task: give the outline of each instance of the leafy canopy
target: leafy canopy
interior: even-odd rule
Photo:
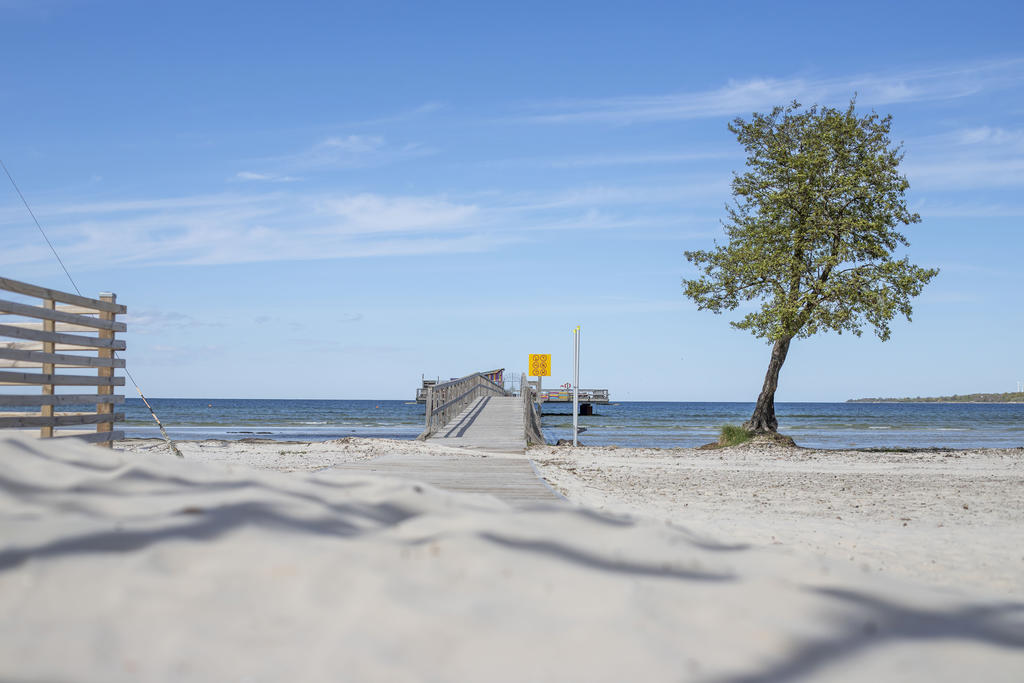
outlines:
[[[698,278],[683,280],[684,292],[703,310],[733,310],[744,301],[761,300],[762,306],[731,325],[772,341],[795,337],[807,337],[824,330],[847,331],[859,336],[866,322],[884,342],[890,335],[889,322],[898,312],[910,320],[912,312],[910,301],[939,270],[913,266],[906,257],[897,259],[893,252],[910,243],[897,227],[920,222],[920,215],[909,212],[903,195],[910,185],[898,168],[903,157],[901,146],[890,144],[891,116],[856,116],[854,98],[846,111],[816,105],[802,111],[799,103],[773,109],[769,115],[754,114],[749,122],[737,117],[729,127],[746,150],[748,171],[732,178],[733,205],[727,206],[727,220],[722,222],[729,242],[710,251],[687,251],[684,256],[702,272]]]

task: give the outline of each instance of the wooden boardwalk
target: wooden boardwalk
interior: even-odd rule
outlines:
[[[454,419],[436,433],[429,437],[428,441],[449,447],[464,448],[500,453],[524,453],[526,448],[524,421],[523,399],[516,397],[486,396],[473,402]]]
[[[384,456],[368,461],[342,464],[335,467],[347,471],[356,471],[423,482],[449,491],[490,494],[511,505],[518,506],[557,502],[564,499],[545,484],[535,472],[529,459],[522,457],[469,455],[464,456]]]
[[[555,502],[564,499],[539,478],[531,462],[525,455],[524,404],[522,397],[486,396],[472,402],[446,425],[428,438],[427,443],[468,450],[465,455],[385,456],[369,461],[338,465],[339,469],[396,477],[423,482],[451,491],[490,494],[512,505],[524,505]]]

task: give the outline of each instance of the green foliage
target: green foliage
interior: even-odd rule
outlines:
[[[747,442],[751,439],[753,434],[742,427],[733,425],[722,425],[719,441],[719,445],[724,446],[732,446]]]
[[[889,140],[891,116],[857,116],[853,99],[846,111],[814,106],[803,111],[799,103],[773,109],[769,115],[754,114],[749,122],[737,117],[729,127],[747,152],[746,173],[734,174],[732,184],[733,204],[727,207],[727,219],[723,224],[729,243],[709,251],[686,251],[686,258],[702,272],[698,278],[683,280],[684,291],[703,311],[735,310],[742,302],[758,300],[761,307],[730,324],[771,341],[812,335],[820,331],[850,332],[859,336],[867,323],[883,341],[890,337],[889,321],[899,314],[911,319],[911,301],[939,271],[921,268],[894,254],[910,243],[897,227],[920,222],[920,217],[907,209],[904,195],[910,183],[898,172],[903,151]]]

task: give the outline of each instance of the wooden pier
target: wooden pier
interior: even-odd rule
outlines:
[[[426,388],[425,407],[425,429],[419,438],[450,447],[483,450],[499,453],[524,453],[529,443],[544,443],[537,406],[537,393],[523,375],[518,396],[505,389],[504,385],[493,381],[491,373],[475,373],[465,377],[440,384],[431,385]]]
[[[526,390],[517,396],[506,390],[493,371],[471,375],[444,383],[425,383],[423,396],[426,406],[425,429],[419,438],[448,448],[465,449],[465,455],[385,456],[368,461],[338,465],[339,469],[391,476],[427,483],[451,491],[490,494],[514,506],[556,502],[563,499],[538,476],[525,452],[529,443],[543,443],[536,403],[537,393],[524,376],[520,386]]]

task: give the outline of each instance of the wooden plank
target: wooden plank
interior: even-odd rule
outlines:
[[[482,459],[468,454],[464,456],[384,456],[370,460],[351,463],[341,463],[333,466],[338,470],[379,475],[424,482],[451,491],[490,494],[512,505],[535,505],[541,503],[558,503],[560,497],[540,479],[533,468],[529,459],[521,457],[490,456]]]
[[[124,433],[121,429],[117,431],[103,432],[79,432],[68,434],[63,434],[53,437],[55,439],[76,439],[87,442],[98,443],[105,443],[124,439]]]
[[[45,306],[33,306],[6,300],[0,298],[0,312],[32,318],[66,323],[104,330],[126,331],[126,325],[122,323],[117,323],[112,320],[104,319],[102,315],[98,318],[61,312]]]
[[[124,403],[126,397],[119,395],[99,396],[95,394],[59,394],[51,395],[29,394],[0,394],[0,406],[36,406],[49,405],[53,406],[72,405],[86,405],[102,403],[108,403],[117,404]]]
[[[25,363],[27,365],[6,365],[0,362],[0,367],[31,367],[46,362],[55,364],[59,367],[110,367],[121,368],[125,367],[125,359],[111,358],[107,359],[90,356],[81,356],[70,354],[47,353],[40,351],[0,348],[0,359],[15,362]]]
[[[90,314],[94,315],[98,313],[97,309],[87,307],[63,304],[56,305],[56,310],[67,313],[78,314]]]
[[[107,348],[115,350],[124,350],[127,346],[123,340],[103,339],[85,336],[43,331],[29,330],[6,325],[0,324],[0,336],[72,345],[93,348]]]
[[[63,426],[82,425],[90,425],[102,423],[111,424],[115,422],[124,420],[124,413],[108,413],[104,414],[92,413],[85,414],[40,416],[0,416],[0,428],[47,427],[51,428]]]
[[[0,289],[42,299],[51,299],[58,302],[77,305],[95,310],[116,313],[126,313],[128,309],[124,306],[65,292],[50,289],[6,278],[0,277]]]
[[[43,347],[43,342],[24,342],[0,341],[0,349],[12,349],[42,351]],[[57,351],[84,351],[95,352],[95,347],[90,347],[73,344],[66,344],[56,343],[53,348]]]
[[[524,413],[524,403],[520,397],[484,397],[472,403],[453,420],[428,438],[430,442],[452,447],[509,453],[523,453],[526,447]]]
[[[55,331],[62,332],[83,332],[95,334],[98,328],[94,326],[89,326],[60,322],[55,324]],[[38,322],[26,322],[16,321],[14,322],[5,322],[4,324],[23,329],[38,330],[44,329],[44,323]],[[117,330],[121,332],[127,330]]]
[[[65,375],[49,373],[25,373],[9,371],[0,371],[0,384],[18,384],[41,385],[51,384],[57,386],[122,386],[126,383],[124,377],[97,377],[77,375]]]

